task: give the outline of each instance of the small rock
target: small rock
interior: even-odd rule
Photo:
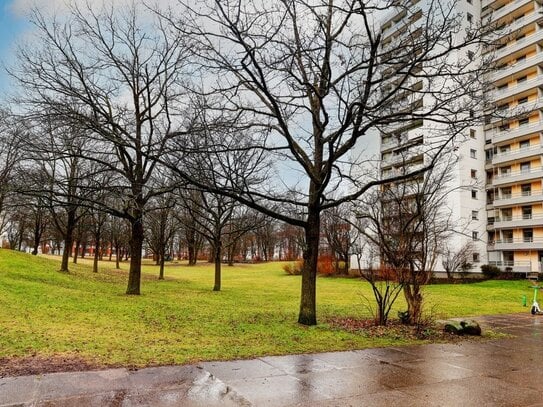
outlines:
[[[480,326],[476,321],[472,320],[464,320],[459,323],[461,324],[463,328],[463,332],[467,335],[469,335],[480,336],[482,331]]]
[[[445,324],[444,329],[445,332],[453,333],[459,335],[463,335],[464,333],[464,328],[459,321],[449,321]]]

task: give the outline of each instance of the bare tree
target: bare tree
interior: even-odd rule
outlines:
[[[254,184],[207,185],[179,164],[178,156],[174,154],[170,164],[180,176],[203,188],[228,195],[265,214],[303,229],[305,234],[304,256],[299,322],[308,325],[316,324],[316,277],[322,211],[361,197],[370,188],[389,181],[368,178],[363,172],[365,160],[357,153],[359,145],[377,143],[370,138],[378,129],[422,119],[429,130],[426,139],[427,153],[423,165],[397,176],[392,180],[403,180],[423,173],[434,165],[443,149],[473,120],[467,112],[477,107],[483,69],[490,65],[477,66],[467,57],[461,57],[469,47],[476,53],[483,34],[475,25],[466,31],[460,22],[463,17],[452,2],[432,1],[416,26],[406,26],[407,32],[399,39],[385,45],[377,23],[379,13],[393,7],[405,7],[409,13],[410,1],[307,0],[274,0],[267,2],[205,0],[193,1],[180,0],[176,10],[183,20],[168,14],[169,21],[184,35],[194,40],[193,51],[205,84],[200,93],[218,95],[219,99],[208,100],[207,109],[223,113],[214,123],[228,122],[227,128],[250,128],[249,139],[241,145],[228,148],[234,157],[248,146],[264,154],[277,172],[270,182]],[[285,204],[295,206],[303,216],[290,216],[283,211]],[[227,146],[204,145],[204,155]],[[172,151],[185,150],[182,143],[177,143]],[[288,169],[293,175],[290,180],[283,175]],[[223,112],[231,112],[231,118],[227,121]],[[413,85],[420,82],[425,83],[421,88]]]
[[[330,251],[335,260],[335,272],[347,274],[350,267],[351,242],[352,238],[351,229],[351,225],[348,219],[352,216],[346,205],[331,208],[323,212],[322,221],[322,229]],[[342,263],[341,268],[339,263]]]
[[[366,222],[367,228],[358,230],[378,249],[381,263],[384,267],[393,271],[397,282],[401,284],[408,307],[409,323],[414,324],[419,322],[422,314],[423,296],[422,288],[430,281],[439,257],[443,250],[444,243],[454,232],[455,228],[451,221],[451,209],[446,204],[447,196],[451,191],[451,166],[455,159],[450,155],[448,160],[416,179],[388,184],[367,197],[363,207],[357,210],[357,216]]]
[[[448,280],[451,281],[454,279],[454,273],[468,271],[472,266],[472,257],[475,249],[472,241],[469,241],[455,250],[448,245],[443,248],[442,257],[442,265],[447,275]]]
[[[198,256],[203,244],[204,238],[201,233],[198,232],[198,226],[200,221],[195,218],[198,216],[198,206],[199,192],[187,190],[180,194],[180,204],[174,213],[180,225],[179,248],[179,256],[183,251],[181,246],[186,247],[186,253],[188,260],[188,265],[191,266],[197,264]]]
[[[0,235],[3,231],[7,220],[5,215],[6,201],[11,190],[10,186],[12,185],[17,167],[21,158],[21,136],[24,132],[24,128],[21,124],[16,122],[14,118],[8,111],[0,110]]]
[[[46,117],[79,130],[87,138],[77,159],[95,161],[119,177],[111,184],[102,187],[110,188],[118,194],[113,207],[103,208],[113,214],[127,219],[131,224],[130,241],[131,258],[127,294],[140,294],[141,256],[144,237],[143,218],[148,201],[168,188],[151,181],[158,171],[156,157],[161,156],[173,125],[178,132],[184,127],[182,96],[186,37],[164,26],[159,19],[138,1],[120,7],[96,9],[89,1],[83,8],[72,5],[66,18],[48,18],[38,11],[31,14],[36,33],[31,46],[21,46],[18,53],[18,65],[10,71],[21,89],[16,99],[27,115],[42,120]]]
[[[166,259],[171,242],[178,230],[179,226],[177,218],[173,215],[176,208],[174,195],[170,193],[154,199],[151,204],[152,205],[146,217],[148,231],[147,240],[148,246],[156,257],[157,263],[159,266],[159,280],[164,280],[164,268]]]

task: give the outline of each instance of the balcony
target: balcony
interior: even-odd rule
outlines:
[[[543,75],[539,75],[536,77],[521,83],[515,86],[504,89],[498,90],[493,91],[488,94],[489,101],[494,103],[501,100],[506,99],[518,94],[539,86],[543,86]]]
[[[496,61],[508,57],[513,54],[528,46],[540,41],[543,40],[543,30],[539,30],[541,31],[537,31],[533,34],[520,39],[509,45],[504,47],[497,50],[493,56],[493,60]],[[538,14],[537,12],[533,14]],[[541,18],[541,15],[538,16]]]
[[[502,195],[494,198],[493,204],[493,208],[506,207],[541,202],[543,199],[543,193],[540,191],[534,191],[532,192],[526,192],[519,194],[514,194]]]
[[[489,265],[497,266],[501,271],[507,271],[523,273],[527,273],[532,271],[532,265],[530,261],[516,261],[518,262],[510,261],[489,261]],[[538,271],[538,264],[536,267]]]
[[[411,24],[419,19],[422,14],[420,14],[419,18],[416,18],[417,12],[421,11],[420,7],[415,9],[411,10],[407,14],[405,10],[400,12],[398,15],[399,16],[403,14],[405,15],[397,21],[393,22],[391,26],[386,29],[381,31],[382,40],[385,40],[396,32],[402,29],[406,25]]]
[[[493,242],[489,242],[489,250],[499,250],[503,251],[522,250],[543,250],[543,238],[522,238],[518,239],[508,238],[498,239]]]
[[[543,51],[533,56],[524,60],[495,71],[488,76],[488,80],[492,82],[496,82],[504,79],[522,71],[535,65],[543,64]]]
[[[543,177],[543,167],[536,167],[525,170],[517,171],[511,171],[507,173],[498,174],[494,178],[492,184],[495,187],[500,185],[517,183],[522,181],[522,182]]]
[[[543,215],[522,215],[524,216],[512,217],[506,217],[496,218],[494,221],[494,229],[504,229],[519,228],[534,227],[543,226]]]
[[[517,9],[535,0],[514,0],[514,1],[494,11],[490,16],[492,21],[495,22],[502,18],[506,16]]]
[[[485,133],[486,137],[492,137],[492,143],[498,143],[509,140],[512,140],[519,137],[543,131],[543,121],[539,121],[531,124],[523,125],[513,129],[504,130],[500,130],[496,128]]]
[[[543,149],[541,145],[528,146],[530,147],[514,149],[506,152],[494,154],[492,160],[492,164],[496,165],[508,162],[535,156],[543,154]]]
[[[497,117],[493,117],[492,125],[505,120],[511,120],[539,109],[543,109],[543,98],[539,98],[531,102],[528,102],[520,104],[512,108],[507,108],[499,110],[495,113]]]

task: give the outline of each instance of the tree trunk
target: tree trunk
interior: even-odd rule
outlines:
[[[100,258],[100,253],[98,250],[99,241],[97,238],[96,243],[94,246],[94,259],[92,265],[92,270],[94,273],[98,273],[98,261]]]
[[[82,260],[83,258],[84,260],[86,251],[87,247],[87,243],[85,238],[81,246],[81,252],[80,256]],[[95,249],[96,251],[96,246]]]
[[[73,257],[73,263],[76,264],[77,264],[77,261],[79,253],[80,245],[80,241],[78,240],[76,240],[75,245],[75,249]]]
[[[100,241],[100,237],[99,235],[95,235],[95,246],[93,264],[93,272],[96,273],[98,272],[99,249]]]
[[[420,320],[421,315],[422,311],[422,305],[423,297],[418,284],[406,284],[404,287],[404,294],[408,307],[408,314],[409,318],[408,321],[410,325],[416,325]]]
[[[303,255],[304,263],[302,271],[301,299],[298,323],[305,325],[317,325],[316,312],[316,286],[317,266],[320,236],[320,212],[315,208],[309,208],[308,221],[305,231],[306,245]]]
[[[214,255],[215,275],[215,279],[213,291],[220,291],[221,289],[221,261],[222,249],[221,244],[222,244],[220,240],[216,240],[214,244]]]
[[[165,256],[165,247],[161,248],[159,256],[159,267],[160,265],[159,274],[159,280],[164,280],[164,274]]]
[[[142,261],[141,256],[144,238],[142,214],[139,210],[135,217],[131,221],[130,257],[129,279],[126,294],[131,295],[140,295],[141,270],[141,265]]]
[[[120,246],[116,245],[115,247],[116,255],[116,269],[120,269],[120,257],[121,255],[120,250]]]
[[[69,258],[71,254],[73,243],[73,235],[76,225],[76,215],[75,210],[70,210],[67,215],[66,232],[64,236],[64,249],[61,263],[61,267],[60,271],[64,272],[68,272],[69,270],[68,268]]]
[[[41,240],[42,233],[42,229],[40,225],[36,224],[34,228],[34,232],[33,237],[34,237],[33,242],[33,246],[32,255],[34,255],[34,256],[38,254],[38,250]]]

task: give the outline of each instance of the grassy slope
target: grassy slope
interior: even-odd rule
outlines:
[[[148,264],[144,269],[143,296],[133,297],[123,295],[127,279],[126,271],[107,270],[112,264],[102,262],[100,273],[94,275],[86,261],[73,267],[70,274],[57,273],[59,261],[0,250],[0,356],[73,353],[106,364],[154,364],[183,363],[205,360],[241,358],[267,354],[280,354],[349,349],[400,344],[402,340],[392,337],[371,337],[334,330],[325,324],[308,328],[296,324],[300,285],[300,277],[286,276],[278,263],[223,267],[223,292],[212,292],[213,270],[208,264],[191,267],[171,264],[166,270],[167,281],[156,281],[157,268]],[[521,295],[532,295],[525,281],[513,282],[494,281],[467,285],[440,285],[427,287],[428,304],[435,316],[440,317],[526,311],[521,305]],[[371,295],[368,285],[354,279],[320,278],[318,282],[318,313],[321,321],[331,316],[368,316],[361,297]],[[401,297],[397,308],[405,308]]]

